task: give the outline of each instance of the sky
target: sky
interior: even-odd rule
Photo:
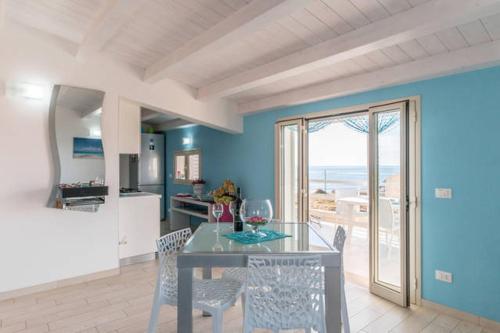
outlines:
[[[368,135],[349,128],[341,122],[336,122],[318,131],[309,134],[309,166],[367,166],[368,152]],[[379,160],[381,165],[399,165],[399,126],[392,126],[390,129],[382,133],[379,137]]]

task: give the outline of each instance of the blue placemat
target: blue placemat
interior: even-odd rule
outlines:
[[[245,244],[253,244],[280,239],[292,236],[283,233],[272,230],[264,229],[259,230],[266,235],[263,235],[258,233],[254,233],[250,231],[239,232],[224,234],[223,236],[229,239]]]

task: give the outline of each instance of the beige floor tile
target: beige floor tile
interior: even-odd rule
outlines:
[[[148,325],[157,273],[157,262],[152,261],[145,263],[123,267],[120,275],[51,290],[0,302],[0,333],[70,333],[74,332],[97,333],[144,333]],[[365,287],[347,281],[346,290],[352,332],[375,333],[397,332],[404,333],[420,332],[487,333],[498,333],[458,319],[424,308],[403,309],[369,293]],[[224,333],[242,332],[242,312],[239,303],[224,313]],[[176,316],[176,307],[162,306],[159,319],[158,332],[173,333],[177,331]],[[194,314],[194,333],[211,333],[212,321],[211,317],[202,317],[199,311]],[[222,269],[215,269],[213,275],[218,278],[221,274]],[[201,270],[196,270],[195,274],[201,277]],[[256,333],[269,332],[265,330],[255,330]]]
[[[456,327],[451,331],[454,333],[481,333],[482,329],[480,326],[466,321],[460,321]]]
[[[363,328],[363,332],[370,333],[384,333],[388,332],[391,328],[395,327],[405,319],[411,315],[410,310],[403,308],[395,306],[380,317],[373,321]]]
[[[397,326],[390,330],[391,333],[415,333],[420,332],[434,320],[438,313],[422,308],[418,308],[416,309],[412,309],[412,314],[397,325]]]

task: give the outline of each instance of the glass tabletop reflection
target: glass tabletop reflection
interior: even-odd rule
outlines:
[[[232,225],[220,223],[219,232],[213,232],[218,229],[216,223],[202,223],[194,233],[190,239],[185,245],[182,254],[216,253],[226,254],[237,253],[308,253],[337,252],[327,240],[323,239],[315,229],[313,225],[306,223],[270,223],[262,229],[274,230],[291,236],[285,238],[253,244],[244,244],[237,241],[228,239],[222,235],[232,233]],[[243,231],[250,231],[249,227],[245,226]]]

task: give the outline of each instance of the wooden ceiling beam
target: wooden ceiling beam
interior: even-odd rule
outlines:
[[[198,92],[198,99],[213,97],[225,97],[291,77],[341,62],[345,60],[416,38],[432,34],[438,31],[500,12],[500,0],[473,0],[467,1],[445,0],[430,0],[430,1],[401,13],[370,24],[342,35],[260,66],[242,72],[200,88]]]
[[[254,0],[234,13],[193,39],[189,41],[173,52],[147,68],[144,75],[144,80],[151,83],[168,77],[169,70],[175,67],[181,66],[190,58],[194,56],[201,57],[206,54],[213,52],[232,43],[278,19],[292,13],[297,10],[303,8],[310,3],[310,0]]]
[[[104,5],[99,11],[94,21],[84,38],[82,44],[79,46],[78,57],[85,56],[90,52],[95,51],[101,51],[120,31],[126,24],[130,22],[134,15],[146,4],[147,0],[107,0]]]
[[[496,65],[500,63],[500,40],[454,51],[391,67],[364,74],[357,75],[284,92],[261,99],[240,104],[239,112],[244,114],[267,110],[274,108],[294,105],[368,91],[375,89],[427,79]]]

